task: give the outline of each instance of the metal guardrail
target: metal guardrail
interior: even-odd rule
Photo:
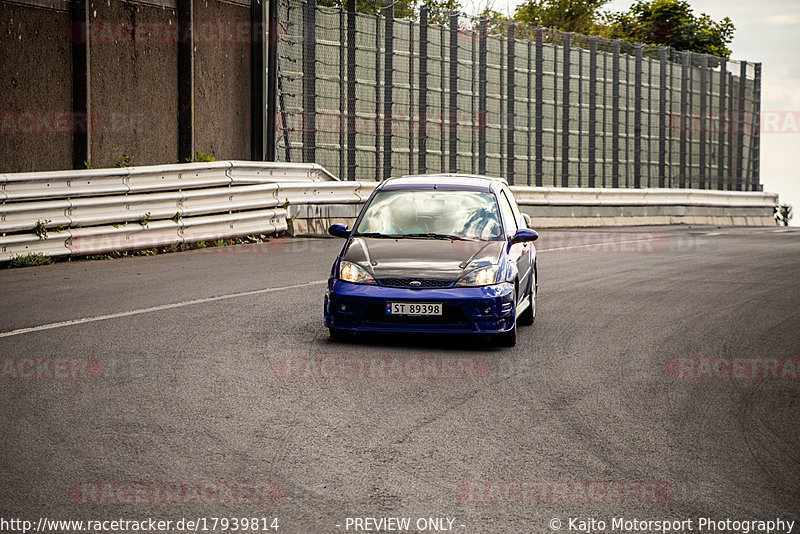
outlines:
[[[225,186],[238,184],[303,181],[308,182],[339,181],[336,177],[317,164],[267,163],[244,161],[219,161],[213,162],[159,165],[155,166],[0,174],[0,202],[13,201],[122,194]]]
[[[778,204],[778,195],[773,193],[683,189],[652,188],[648,189],[572,188],[511,186],[511,188],[518,203],[522,205],[544,206],[678,206],[715,207],[770,208]]]
[[[341,182],[319,165],[226,161],[117,169],[9,174],[0,174],[0,262],[33,252],[50,256],[81,255],[155,247],[255,234],[270,234],[287,230],[292,216],[316,220],[318,226],[337,212],[350,219],[377,186],[376,182]],[[752,208],[767,212],[778,203],[777,195],[768,193],[705,190],[568,188],[511,186],[518,203],[525,206],[670,206]]]
[[[53,256],[93,254],[118,250],[127,250],[283,231],[288,228],[286,205],[316,203],[358,203],[366,198],[358,194],[362,184],[341,182],[319,165],[227,161],[219,162],[92,170],[9,174],[0,174],[0,261],[7,261],[16,256],[37,253]]]

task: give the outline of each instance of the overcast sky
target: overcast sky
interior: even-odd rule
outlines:
[[[762,127],[761,144],[761,179],[766,191],[779,193],[781,202],[794,205],[795,214],[793,225],[800,225],[800,0],[688,0],[696,14],[705,13],[717,21],[727,16],[731,18],[736,27],[732,44],[732,58],[762,63],[762,121],[780,119],[765,131]],[[521,0],[494,0],[494,10],[511,14]],[[630,0],[613,0],[604,8],[610,11],[626,11],[634,2]],[[471,1],[467,0],[464,7],[470,10]]]

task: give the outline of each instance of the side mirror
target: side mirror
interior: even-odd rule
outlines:
[[[346,226],[342,224],[333,224],[328,228],[328,233],[333,236],[343,238],[348,238],[350,233]]]
[[[513,237],[510,242],[511,245],[518,243],[528,242],[532,242],[537,240],[539,236],[537,232],[533,230],[529,229],[519,229]]]
[[[526,213],[522,213],[522,216],[527,228],[531,228],[532,224],[531,217]]]

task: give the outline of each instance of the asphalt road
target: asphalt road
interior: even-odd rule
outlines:
[[[279,519],[280,533],[354,532],[347,517],[410,517],[412,532],[419,518],[453,518],[452,531],[467,533],[550,533],[556,517],[567,532],[569,518],[605,520],[611,532],[611,518],[693,520],[697,532],[699,518],[751,520],[800,519],[800,384],[782,358],[800,358],[800,230],[681,227],[542,232],[539,250],[540,290],[536,325],[519,330],[517,347],[508,350],[457,338],[371,338],[355,343],[331,343],[320,320],[324,283],[341,241],[332,239],[274,240],[270,243],[119,260],[66,262],[42,267],[0,271],[0,473],[0,518],[91,520],[252,516]],[[735,366],[778,360],[781,377],[724,373]],[[694,380],[674,371],[693,362],[711,373]],[[13,378],[32,371],[34,378]]]

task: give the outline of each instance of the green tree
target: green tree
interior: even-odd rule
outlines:
[[[681,0],[640,0],[626,12],[607,14],[604,36],[655,45],[665,45],[681,51],[690,51],[729,58],[731,52],[728,47],[732,41],[735,28],[730,18],[726,17],[717,23],[705,14],[695,16],[688,2]]]
[[[452,11],[457,11],[461,9],[461,4],[456,0],[428,0],[426,1],[418,2],[417,7],[424,5],[428,7],[429,11],[428,19],[430,23],[443,25],[447,26],[449,23],[449,16]]]
[[[487,7],[480,13],[479,18],[483,18],[487,19],[487,33],[491,35],[507,35],[508,23],[515,21],[500,13]],[[473,19],[472,29],[477,32],[479,30],[479,19]],[[526,38],[520,35],[517,35],[517,38]]]
[[[598,10],[610,0],[526,0],[515,10],[514,21],[540,27],[551,28],[569,32],[588,33],[595,33],[596,26],[598,21]]]
[[[460,10],[461,6],[458,0],[393,0],[395,18],[408,18],[416,20],[418,16],[419,6],[426,5],[429,9],[429,22],[436,24],[448,24],[450,11]],[[356,12],[375,15],[383,15],[386,5],[386,0],[356,0]],[[339,7],[346,6],[346,0],[318,0],[318,5],[330,7]]]

